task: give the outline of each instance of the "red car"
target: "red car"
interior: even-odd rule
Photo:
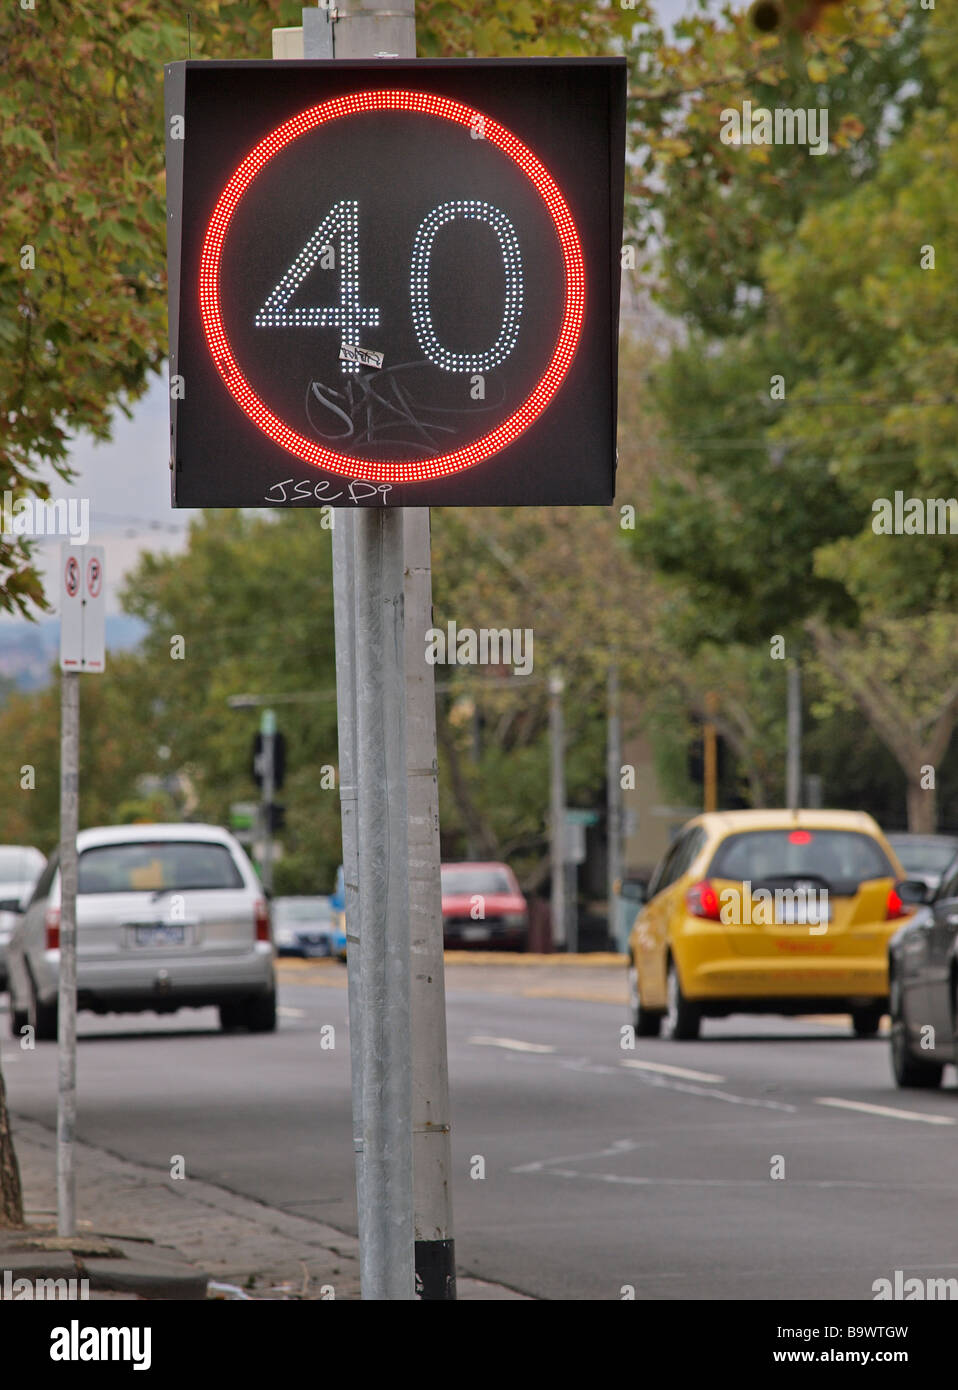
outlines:
[[[499,949],[526,950],[528,940],[528,906],[511,869],[502,863],[453,863],[441,865],[441,879],[444,944],[447,949]]]

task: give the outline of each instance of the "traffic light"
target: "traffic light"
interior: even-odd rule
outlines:
[[[284,733],[278,732],[273,736],[273,782],[274,790],[280,790],[284,785],[286,765],[286,741]],[[254,737],[251,756],[251,775],[257,786],[263,787],[263,733],[257,732]]]
[[[617,351],[625,166],[626,66],[625,58],[179,62],[166,67],[166,100],[172,479],[175,506],[606,505],[614,499]]]
[[[286,826],[286,806],[275,802],[264,806],[266,826],[270,833],[275,834]]]

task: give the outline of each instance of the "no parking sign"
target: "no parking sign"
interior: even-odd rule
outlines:
[[[62,671],[102,673],[105,667],[105,599],[103,546],[77,546],[66,543],[61,548],[61,585],[60,666]]]

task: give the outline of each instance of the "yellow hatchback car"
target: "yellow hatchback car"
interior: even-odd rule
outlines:
[[[887,942],[909,912],[896,890],[905,873],[876,822],[866,813],[837,811],[764,811],[709,812],[686,823],[656,868],[629,939],[630,1001],[638,1036],[664,1036],[679,1040],[697,1038],[702,1017],[723,1017],[738,1012],[787,1014],[850,1013],[857,1037],[875,1036],[888,1003]]]

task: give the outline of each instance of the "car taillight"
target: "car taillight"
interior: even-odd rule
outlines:
[[[268,904],[263,900],[257,900],[254,910],[255,936],[257,941],[271,942],[271,924]]]
[[[51,907],[45,913],[45,949],[50,950],[59,950],[60,944],[60,909]]]
[[[719,896],[712,884],[707,880],[703,880],[689,888],[686,894],[686,906],[689,913],[697,917],[717,921],[721,920],[720,913]]]
[[[893,887],[889,889],[886,905],[886,920],[893,920],[910,915],[912,908],[904,904],[896,889]]]

